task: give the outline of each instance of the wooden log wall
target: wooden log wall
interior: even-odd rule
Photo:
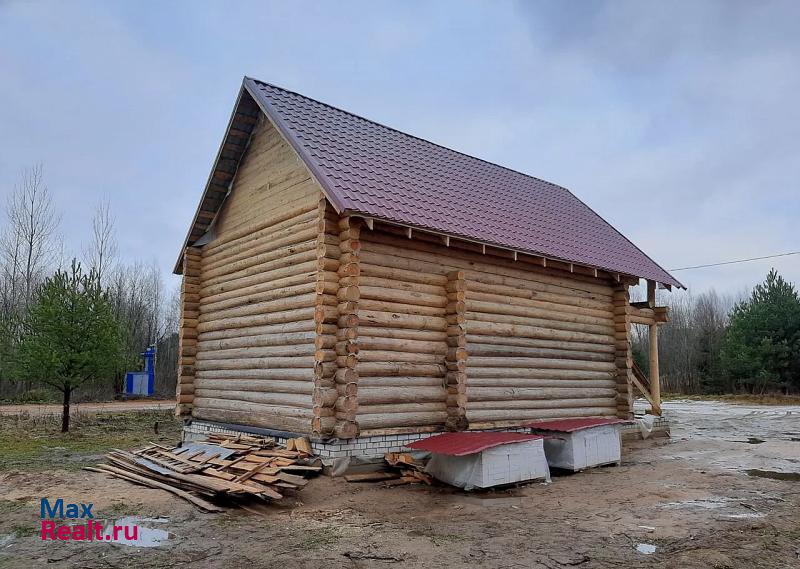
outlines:
[[[317,320],[318,311],[335,311],[335,282],[328,279],[338,268],[336,245],[321,234],[320,189],[292,150],[263,116],[252,136],[229,195],[215,223],[215,236],[203,247],[200,266],[199,307],[192,416],[202,419],[307,433],[312,431],[312,423],[322,430],[325,404],[315,408],[315,395],[325,397],[315,389],[324,387],[325,371],[335,365],[326,349],[326,336],[330,337],[336,329]],[[317,344],[319,331],[323,339]]]
[[[632,417],[633,411],[633,394],[630,376],[632,372],[633,363],[631,337],[631,323],[628,285],[620,284],[614,288],[613,296],[615,331],[615,354],[617,398],[617,418],[627,419]]]
[[[475,262],[473,271],[467,271],[467,417],[472,428],[511,425],[537,419],[591,416],[614,416],[616,412],[616,378],[612,289],[609,283],[579,275],[533,267],[525,271],[513,266],[498,268],[484,262]]]
[[[200,250],[192,247],[187,247],[184,254],[184,272],[181,285],[181,316],[179,332],[179,364],[176,392],[177,403],[176,412],[177,416],[185,416],[190,415],[194,398],[195,382],[195,358],[197,351],[197,330],[199,311],[199,302],[201,255]]]
[[[448,314],[448,275],[455,271],[464,272],[465,372],[466,397],[461,399],[470,428],[503,427],[534,419],[617,415],[617,378],[613,286],[609,280],[552,269],[404,237],[385,231],[362,231],[362,263],[359,408],[358,417],[361,430],[394,427],[439,427],[447,417],[447,405],[443,409],[440,382],[457,352],[448,352],[460,331],[449,327],[454,317]],[[366,404],[360,395],[366,391],[365,383],[382,388],[380,403]],[[443,378],[451,392],[452,378]]]
[[[317,271],[317,296],[315,306],[315,351],[313,405],[314,417],[312,423],[312,433],[320,437],[333,434],[336,424],[336,403],[338,395],[336,383],[337,333],[338,312],[336,308],[339,285],[338,267],[341,253],[339,242],[338,216],[323,197],[318,204]]]
[[[404,248],[415,246],[416,241],[362,228],[361,239],[358,315],[358,405],[356,417],[362,435],[402,431],[442,430],[447,419],[446,360],[448,350],[447,287],[449,269],[443,266],[419,266],[408,257]]]
[[[360,281],[361,277],[360,255],[361,247],[360,238],[361,220],[347,216],[339,218],[339,287],[337,293],[338,304],[336,314],[337,329],[335,381],[336,385],[335,414],[336,419],[334,433],[337,437],[346,439],[358,436],[359,429],[356,417],[358,409],[359,373],[357,366],[359,359],[359,308],[361,301]]]
[[[466,280],[464,271],[452,271],[447,274],[448,280],[446,286],[447,297],[446,318],[448,322],[446,342],[448,346],[445,361],[446,368],[447,408],[447,417],[446,426],[448,430],[457,431],[468,429],[468,422],[466,417],[467,391],[467,383],[466,366],[467,362],[466,339]]]

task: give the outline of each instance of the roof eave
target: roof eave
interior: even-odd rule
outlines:
[[[201,208],[210,188],[212,180],[220,161],[223,149],[240,106],[243,95],[245,91],[243,83],[239,91],[235,104],[231,112],[228,123],[221,141],[218,150],[207,179],[204,190],[197,207],[182,247],[173,269],[173,274],[180,275],[183,271],[183,265],[184,253],[189,244],[191,234],[199,219]]]

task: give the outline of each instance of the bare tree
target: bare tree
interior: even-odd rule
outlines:
[[[11,271],[14,293],[20,297],[23,306],[27,307],[34,289],[52,263],[56,252],[54,236],[60,222],[60,217],[55,211],[51,195],[43,180],[43,168],[40,164],[23,171],[20,182],[16,186],[8,201],[7,212],[9,223],[6,235],[3,240],[3,256]]]
[[[84,259],[87,266],[92,268],[96,271],[101,283],[106,284],[104,279],[111,270],[116,259],[118,249],[117,244],[114,219],[108,199],[102,199],[97,206],[92,221],[92,234],[90,243],[83,248]]]

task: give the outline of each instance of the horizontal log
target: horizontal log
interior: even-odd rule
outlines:
[[[607,354],[614,354],[615,350],[614,345],[583,342],[574,342],[533,338],[475,334],[468,332],[466,337],[469,344],[492,345],[515,347],[526,347],[544,349],[554,349],[566,351],[589,352]]]
[[[599,362],[567,359],[517,357],[496,357],[470,356],[469,361],[470,368],[521,368],[543,370],[582,370],[615,373],[616,367],[615,362]]]
[[[395,313],[409,315],[444,317],[445,313],[445,309],[440,307],[422,306],[381,301],[362,298],[359,302],[359,309],[367,311],[378,311],[388,313]]]
[[[366,310],[359,310],[360,325],[366,326],[393,327],[418,330],[429,330],[444,331],[447,327],[447,322],[444,318],[433,316],[421,316]]]
[[[359,329],[359,339],[369,339],[373,340],[382,339],[388,339],[409,340],[422,343],[428,343],[433,344],[445,342],[448,336],[446,331],[442,330],[422,330],[388,327],[370,326]]]
[[[283,275],[280,271],[284,270],[288,267],[294,267],[302,263],[317,260],[316,246],[305,250],[301,250],[292,254],[253,266],[231,273],[222,274],[213,278],[204,279],[203,288],[200,294],[205,294],[205,290],[211,290],[215,287],[224,285],[226,283],[240,283],[249,278],[256,276],[268,275],[274,272]]]
[[[312,293],[329,292],[335,291],[336,286],[335,283],[325,283],[303,282],[302,283],[277,289],[230,298],[217,302],[210,303],[206,302],[202,303],[201,308],[201,313],[205,315],[216,313],[222,310],[260,304],[266,302]],[[323,290],[319,291],[320,285]]]
[[[359,388],[376,387],[435,387],[440,388],[443,384],[443,377],[429,376],[414,377],[406,376],[367,376],[365,377],[359,377],[358,382]]]
[[[360,408],[362,409],[371,405],[377,405],[403,403],[438,402],[444,402],[446,394],[444,388],[440,385],[437,387],[414,386],[406,387],[394,387],[390,386],[372,387],[359,385],[358,395]]]
[[[233,411],[248,411],[254,415],[259,415],[265,418],[273,416],[288,418],[307,419],[310,421],[314,414],[313,410],[310,406],[307,408],[299,408],[293,405],[273,405],[235,400],[212,398],[195,397],[194,404],[195,409],[204,408],[208,408],[221,409]]]
[[[257,404],[248,403],[222,407],[211,406],[219,400],[202,401],[202,407],[195,405],[192,410],[192,416],[198,419],[226,423],[303,433],[311,434],[311,422],[313,418],[313,411],[308,410],[309,417],[289,417],[269,411],[265,411]]]
[[[313,409],[312,397],[311,394],[301,394],[278,392],[249,391],[221,390],[202,388],[197,388],[195,392],[195,399],[223,400],[237,402],[246,402],[271,405],[287,406],[292,408],[301,409]]]
[[[576,379],[576,380],[561,378],[525,378],[497,377],[483,378],[469,376],[468,383],[469,388],[476,387],[508,387],[531,388],[544,387],[585,389],[599,388],[612,389],[616,387],[616,381],[614,378],[598,379]]]
[[[225,370],[262,369],[275,369],[302,368],[313,369],[315,362],[313,354],[306,356],[284,357],[243,358],[233,359],[203,360],[195,362],[196,371]]]
[[[536,326],[504,323],[490,322],[470,319],[468,327],[468,333],[488,335],[518,337],[573,342],[579,342],[609,345],[610,339],[608,335],[564,330],[558,330],[545,326]]]
[[[195,377],[199,378],[222,379],[271,379],[312,381],[314,378],[314,371],[313,367],[307,369],[303,368],[284,368],[252,369],[229,369],[207,370],[197,370]]]
[[[221,267],[227,266],[258,255],[281,249],[296,243],[301,243],[316,237],[318,233],[316,217],[309,217],[304,220],[300,218],[293,219],[291,224],[269,235],[263,235],[249,242],[247,246],[243,246],[215,255],[209,254],[203,260],[202,266],[204,271],[211,271]]]
[[[612,372],[595,371],[562,369],[542,369],[520,368],[496,367],[477,367],[470,361],[468,361],[468,376],[472,381],[472,378],[485,378],[489,377],[498,378],[511,378],[552,379],[564,378],[565,379],[608,379],[616,376],[616,369]]]
[[[222,293],[229,293],[227,297],[234,296],[241,296],[252,291],[255,285],[263,285],[269,289],[280,288],[276,283],[281,282],[290,277],[296,277],[301,282],[305,281],[299,277],[302,275],[306,281],[314,281],[319,268],[318,259],[313,259],[276,269],[272,271],[260,273],[225,282],[212,286],[204,286],[200,291],[205,302],[225,298]]]
[[[444,308],[447,303],[447,297],[443,294],[428,294],[415,291],[410,291],[401,289],[396,286],[386,287],[380,287],[365,285],[360,286],[361,298],[380,301],[417,306],[426,306],[436,308]]]
[[[300,380],[256,379],[237,379],[233,378],[221,379],[198,377],[194,381],[194,387],[197,389],[203,389],[223,391],[244,391],[303,394],[311,397],[314,387],[310,377]]]
[[[518,400],[550,399],[563,400],[561,399],[602,398],[612,399],[616,397],[616,388],[569,388],[529,387],[522,388],[514,387],[480,387],[469,384],[467,392],[470,403],[474,401],[489,401],[509,403]]]
[[[489,313],[504,314],[542,318],[572,322],[610,326],[613,322],[614,315],[612,311],[602,311],[578,307],[573,307],[545,302],[505,297],[499,295],[478,293],[471,291],[466,295],[471,310]]]
[[[312,283],[318,279],[319,273],[316,262],[310,262],[304,264],[306,271],[299,271],[286,277],[271,279],[268,274],[262,282],[240,287],[233,287],[229,290],[202,298],[201,307],[212,306],[219,302],[231,301],[240,301],[248,298],[253,295],[272,292],[282,296],[280,291],[290,287]]]
[[[444,356],[447,351],[447,346],[441,339],[437,341],[388,338],[378,337],[366,334],[363,332],[373,332],[376,328],[364,328],[358,339],[359,347],[364,350],[376,350],[425,354],[433,354]]]
[[[224,260],[212,268],[207,266],[203,267],[202,274],[204,284],[209,285],[255,273],[262,267],[266,270],[284,265],[279,262],[288,259],[316,256],[318,248],[316,231],[313,227],[284,240],[282,246],[270,246],[276,244],[266,244],[260,248],[263,252],[258,253],[251,251],[249,256],[234,260]]]
[[[245,249],[251,245],[253,241],[257,241],[274,235],[280,228],[297,224],[309,219],[316,219],[318,203],[302,203],[270,219],[265,219],[259,223],[226,232],[217,236],[213,241],[203,247],[203,258],[211,261],[218,255],[234,253],[236,246]]]
[[[613,305],[610,295],[599,295],[567,288],[549,285],[535,281],[505,277],[496,278],[475,272],[469,282],[469,295],[487,293],[494,295],[500,295],[509,299],[537,300],[554,304],[579,308],[586,308],[613,312]],[[481,282],[488,279],[493,282]]]
[[[266,341],[270,341],[270,337],[285,335],[290,338],[293,333],[311,332],[326,333],[335,333],[336,328],[335,325],[323,325],[322,329],[317,331],[317,326],[313,319],[259,326],[243,327],[226,330],[209,331],[203,332],[198,341],[202,343],[207,341],[233,338],[264,337]]]
[[[282,357],[311,356],[315,356],[315,348],[312,343],[308,342],[304,344],[279,346],[253,347],[248,347],[212,350],[202,350],[197,355],[197,361],[252,358],[267,358]]]
[[[553,409],[500,409],[494,410],[472,409],[467,408],[466,414],[470,424],[470,429],[489,428],[508,425],[508,423],[498,423],[503,421],[520,423],[524,421],[543,419],[594,417],[613,417],[616,413],[616,406],[577,407]]]
[[[364,258],[363,246],[362,244],[361,265],[361,275],[367,277],[374,277],[393,281],[445,287],[448,278],[442,274],[420,272],[414,268],[404,269],[382,266],[379,264],[375,264]]]
[[[445,359],[443,355],[437,354],[413,352],[391,351],[382,351],[365,349],[361,349],[359,353],[359,361],[361,364],[369,362],[409,362],[425,364],[443,364]]]
[[[443,426],[447,416],[447,411],[442,411],[411,413],[395,413],[371,415],[372,414],[358,414],[358,423],[360,429],[381,429],[399,427],[406,428],[414,426]]]
[[[313,320],[315,315],[315,309],[313,304],[307,308],[298,308],[277,312],[252,316],[240,317],[217,320],[209,322],[200,323],[197,328],[200,333],[236,328],[240,328],[255,327],[304,321],[305,320]],[[304,303],[308,299],[303,299]]]
[[[588,397],[549,399],[536,399],[492,400],[474,400],[470,394],[466,407],[468,411],[501,410],[524,410],[547,409],[572,409],[576,407],[598,407],[607,408],[616,407],[615,399],[606,397],[598,397],[592,398]]]
[[[286,346],[309,345],[314,346],[317,339],[330,336],[319,336],[313,331],[298,332],[279,334],[263,334],[215,340],[200,340],[198,345],[200,350],[205,351],[225,350],[235,348],[273,347]]]
[[[204,312],[199,319],[199,323],[251,316],[258,316],[270,313],[323,304],[332,305],[336,305],[336,300],[333,296],[318,295],[314,292],[305,294],[272,299],[268,301],[255,303],[237,307],[225,309],[207,314]]]
[[[403,280],[391,279],[371,276],[363,271],[360,280],[361,285],[367,287],[373,287],[379,289],[390,289],[396,291],[404,291],[407,293],[417,293],[437,297],[443,297],[446,292],[446,287],[440,284],[425,284]]]
[[[470,341],[468,345],[468,352],[470,356],[501,357],[557,358],[562,359],[605,362],[614,362],[614,354],[610,353],[596,352],[588,352],[547,348],[538,348],[515,346],[506,346],[495,344],[481,344]]]
[[[424,364],[417,364],[405,362],[361,362],[358,366],[359,377],[411,376],[432,377],[441,377],[445,374],[445,369],[443,365]]]
[[[593,325],[554,320],[543,318],[536,318],[525,316],[519,316],[490,313],[476,312],[470,309],[466,314],[467,320],[507,324],[529,326],[536,326],[554,330],[568,331],[600,335],[608,338],[614,334],[614,329],[613,325],[605,326]]]
[[[356,419],[360,424],[362,416],[379,416],[383,415],[388,416],[396,414],[401,414],[403,415],[421,413],[442,412],[446,413],[447,409],[446,402],[444,398],[440,401],[405,403],[394,403],[386,405],[364,405],[359,399],[358,410],[356,415]]]
[[[415,269],[419,271],[436,274],[455,269],[464,269],[468,282],[476,271],[493,275],[524,279],[535,279],[541,282],[601,295],[610,296],[611,291],[608,283],[590,277],[551,270],[525,263],[516,263],[511,260],[450,248],[423,245],[418,241],[404,242],[398,238],[376,231],[364,234],[362,256],[365,263],[373,262],[377,264],[406,269]]]

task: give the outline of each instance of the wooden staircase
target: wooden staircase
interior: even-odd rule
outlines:
[[[634,360],[630,378],[633,385],[650,404],[652,414],[660,416],[661,412],[660,401],[656,401],[652,394],[650,382],[636,362]]]

